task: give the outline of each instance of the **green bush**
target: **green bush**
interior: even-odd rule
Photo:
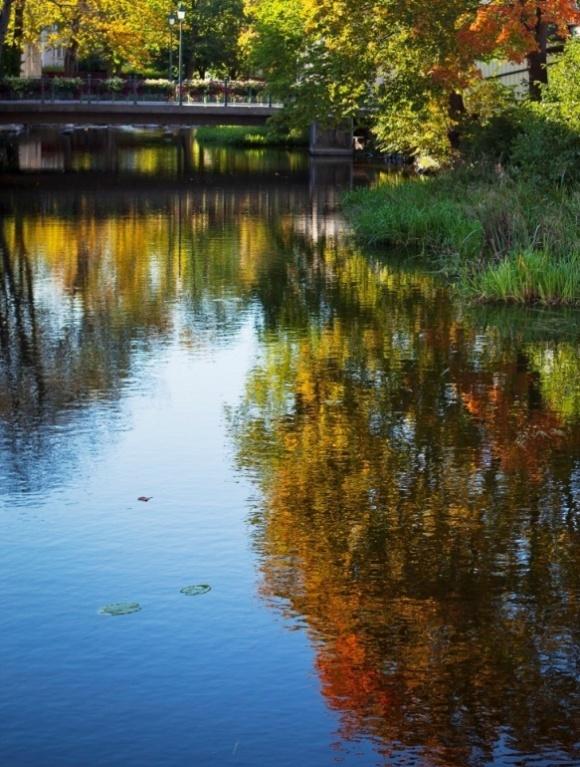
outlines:
[[[4,98],[12,99],[39,98],[41,94],[42,86],[40,79],[13,77],[5,77],[0,82],[0,92]]]
[[[175,96],[176,91],[176,87],[175,83],[166,79],[160,79],[148,78],[138,83],[138,89],[139,97],[152,100],[159,99],[164,101],[169,100]]]
[[[555,102],[543,102],[541,103],[529,103],[522,107],[523,113],[521,130],[514,138],[511,149],[511,161],[522,173],[540,182],[573,183],[580,180],[580,132],[574,131],[563,117],[560,105]]]
[[[124,91],[128,81],[120,77],[111,77],[105,79],[101,81],[101,86],[104,91],[109,92],[120,93]]]
[[[464,136],[466,155],[472,159],[486,158],[492,161],[514,166],[519,175],[532,179],[537,183],[572,184],[580,180],[580,39],[572,39],[567,44],[560,60],[549,69],[549,86],[544,88],[542,102],[525,102],[509,105],[488,120],[475,120],[467,125]]]
[[[516,139],[522,132],[522,108],[514,105],[500,114],[494,116],[484,123],[474,120],[467,124],[463,136],[463,154],[470,160],[476,162],[480,161],[507,164],[511,163],[514,143]]]
[[[552,66],[549,71],[549,87],[544,91],[543,98],[544,102],[558,106],[558,119],[572,131],[580,132],[580,38],[575,37],[570,39],[566,45],[562,56],[557,63]]]

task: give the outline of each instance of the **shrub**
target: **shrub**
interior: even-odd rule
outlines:
[[[2,80],[0,84],[0,90],[4,98],[37,98],[41,96],[42,85],[40,79],[13,77],[7,77]]]
[[[580,179],[580,39],[572,39],[567,44],[560,60],[550,68],[550,83],[543,91],[543,100],[539,102],[525,101],[517,105],[508,105],[490,119],[474,121],[467,128],[465,135],[467,155],[473,158],[485,157],[491,160],[514,165],[520,175],[528,177],[539,183],[574,183]]]
[[[550,68],[549,86],[544,92],[544,102],[558,105],[559,120],[565,123],[572,130],[580,132],[580,38],[575,37],[569,40],[559,61]]]
[[[514,138],[511,150],[511,160],[521,173],[541,182],[572,183],[580,179],[580,132],[574,131],[563,117],[559,104],[554,101],[544,103],[529,103],[522,107],[523,114],[521,131]]]

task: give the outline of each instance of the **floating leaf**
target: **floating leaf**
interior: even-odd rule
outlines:
[[[123,602],[119,603],[114,603],[107,605],[99,610],[100,614],[104,615],[117,616],[130,614],[138,612],[142,609],[140,604],[135,602]]]
[[[186,586],[180,589],[180,593],[189,596],[196,596],[205,594],[212,590],[210,585],[204,584],[194,585]]]
[[[147,502],[151,500],[152,498],[152,496],[146,497],[148,496],[141,496],[136,500],[143,502]]]

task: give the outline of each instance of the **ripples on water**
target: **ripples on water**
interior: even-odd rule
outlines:
[[[202,149],[185,133],[86,131],[65,135],[45,130],[4,144],[0,236],[0,520],[3,530],[0,706],[2,763],[14,765],[419,765],[426,767],[578,764],[578,516],[580,473],[578,315],[475,308],[463,307],[434,275],[360,250],[350,241],[337,209],[339,191],[365,176],[341,164],[311,164],[299,153]],[[97,614],[103,604],[139,602],[139,613],[111,618]],[[204,599],[187,600],[178,592],[184,583],[212,584]]]

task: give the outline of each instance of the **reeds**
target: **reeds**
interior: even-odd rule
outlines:
[[[580,305],[580,253],[574,254],[566,258],[555,258],[542,251],[525,251],[518,254],[512,254],[498,263],[487,267],[482,273],[473,275],[467,282],[467,290],[481,300],[523,303],[540,303],[546,305],[561,304]]]

